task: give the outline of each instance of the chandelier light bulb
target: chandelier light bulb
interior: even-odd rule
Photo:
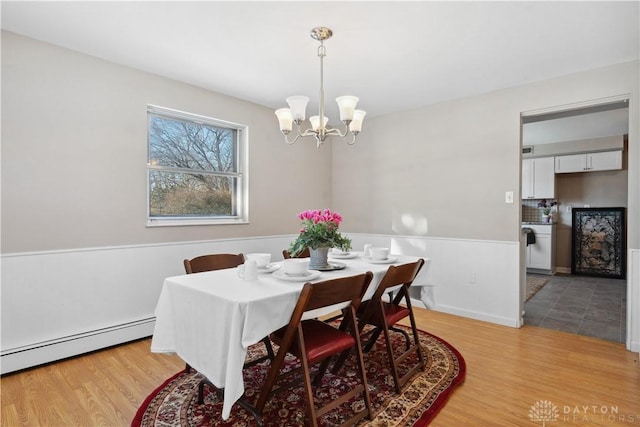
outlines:
[[[340,115],[340,119],[343,123],[347,124],[353,120],[354,112],[357,104],[360,98],[353,96],[342,96],[335,99],[338,104]]]
[[[326,126],[328,122],[328,117],[324,116],[323,117],[322,124],[320,124],[320,116],[313,116],[309,118],[311,126],[314,131],[319,131],[322,127],[322,129],[326,128]]]
[[[366,112],[362,110],[355,110],[354,112],[353,119],[349,125],[349,129],[351,133],[356,135],[361,132],[363,121],[366,114]]]
[[[285,99],[291,110],[293,121],[298,124],[304,121],[306,116],[306,107],[309,101],[309,98],[305,96],[291,96]]]
[[[282,108],[275,111],[275,113],[278,119],[281,132],[287,134],[292,130],[292,114],[291,109],[287,108]]]

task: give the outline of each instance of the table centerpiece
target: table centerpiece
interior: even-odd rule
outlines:
[[[309,269],[315,270],[322,269],[326,269],[330,267],[327,259],[328,255],[328,251],[332,248],[338,248],[345,252],[351,249],[351,240],[343,235],[339,232],[339,226],[342,220],[342,216],[338,213],[325,208],[324,210],[306,210],[298,214],[298,218],[302,221],[302,227],[296,239],[290,244],[289,251],[291,256],[295,256],[308,247],[310,251],[310,260]]]

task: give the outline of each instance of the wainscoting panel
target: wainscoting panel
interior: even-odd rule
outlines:
[[[640,353],[640,250],[634,249],[628,251],[629,258],[627,276],[627,331],[626,348],[631,351]]]
[[[206,253],[223,252],[272,252],[273,259],[282,259],[281,251],[292,239],[291,236],[181,243],[177,244],[135,246],[14,254],[2,254],[1,354],[1,374],[152,335],[155,321],[154,311],[165,277],[184,274],[182,260]]]
[[[271,252],[274,260],[282,259],[281,250],[287,247],[293,235],[239,239],[45,252],[2,255],[1,345],[0,356],[2,374],[57,360],[152,335],[155,320],[154,311],[164,279],[170,276],[183,274],[182,260],[206,253],[223,252]],[[512,327],[520,327],[519,242],[509,242],[361,234],[351,234],[354,250],[362,250],[365,243],[390,247],[393,253],[420,256],[430,259],[421,275],[412,295],[418,304],[435,310]],[[640,306],[638,275],[640,264],[640,251],[630,251],[629,264],[629,300]],[[640,346],[638,331],[639,318],[637,312],[629,315],[630,347],[636,352]]]
[[[439,311],[513,327],[520,327],[520,275],[519,271],[520,249],[520,242],[485,241],[457,239],[399,236],[367,235],[351,235],[354,248],[359,251],[366,242],[376,245],[390,245],[392,253],[420,256],[430,258],[426,275],[421,273],[419,286],[423,286],[420,297],[425,306]]]
[[[397,250],[406,254],[420,247],[422,253],[431,258],[429,274],[429,278],[435,297],[435,309],[439,311],[513,327],[520,327],[519,304],[520,293],[519,276],[519,242],[480,241],[472,240],[431,238],[427,239],[405,238],[393,238]]]

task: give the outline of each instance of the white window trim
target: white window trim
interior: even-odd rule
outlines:
[[[238,215],[231,217],[220,217],[216,218],[210,217],[197,218],[189,217],[153,218],[149,217],[149,171],[153,169],[147,163],[146,173],[147,177],[146,204],[147,218],[146,227],[153,227],[182,226],[216,225],[249,224],[249,187],[248,183],[249,179],[249,154],[248,150],[249,130],[247,125],[221,120],[154,105],[148,105],[147,108],[148,113],[160,115],[217,126],[235,128],[238,133],[238,147],[240,184],[242,189],[242,196],[239,201]],[[147,145],[147,158],[149,148]]]

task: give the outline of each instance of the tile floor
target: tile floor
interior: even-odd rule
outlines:
[[[524,305],[525,311],[524,320],[525,324],[584,335],[622,343],[626,341],[626,280],[583,276],[561,275],[549,276],[535,275],[550,278],[549,282]]]

